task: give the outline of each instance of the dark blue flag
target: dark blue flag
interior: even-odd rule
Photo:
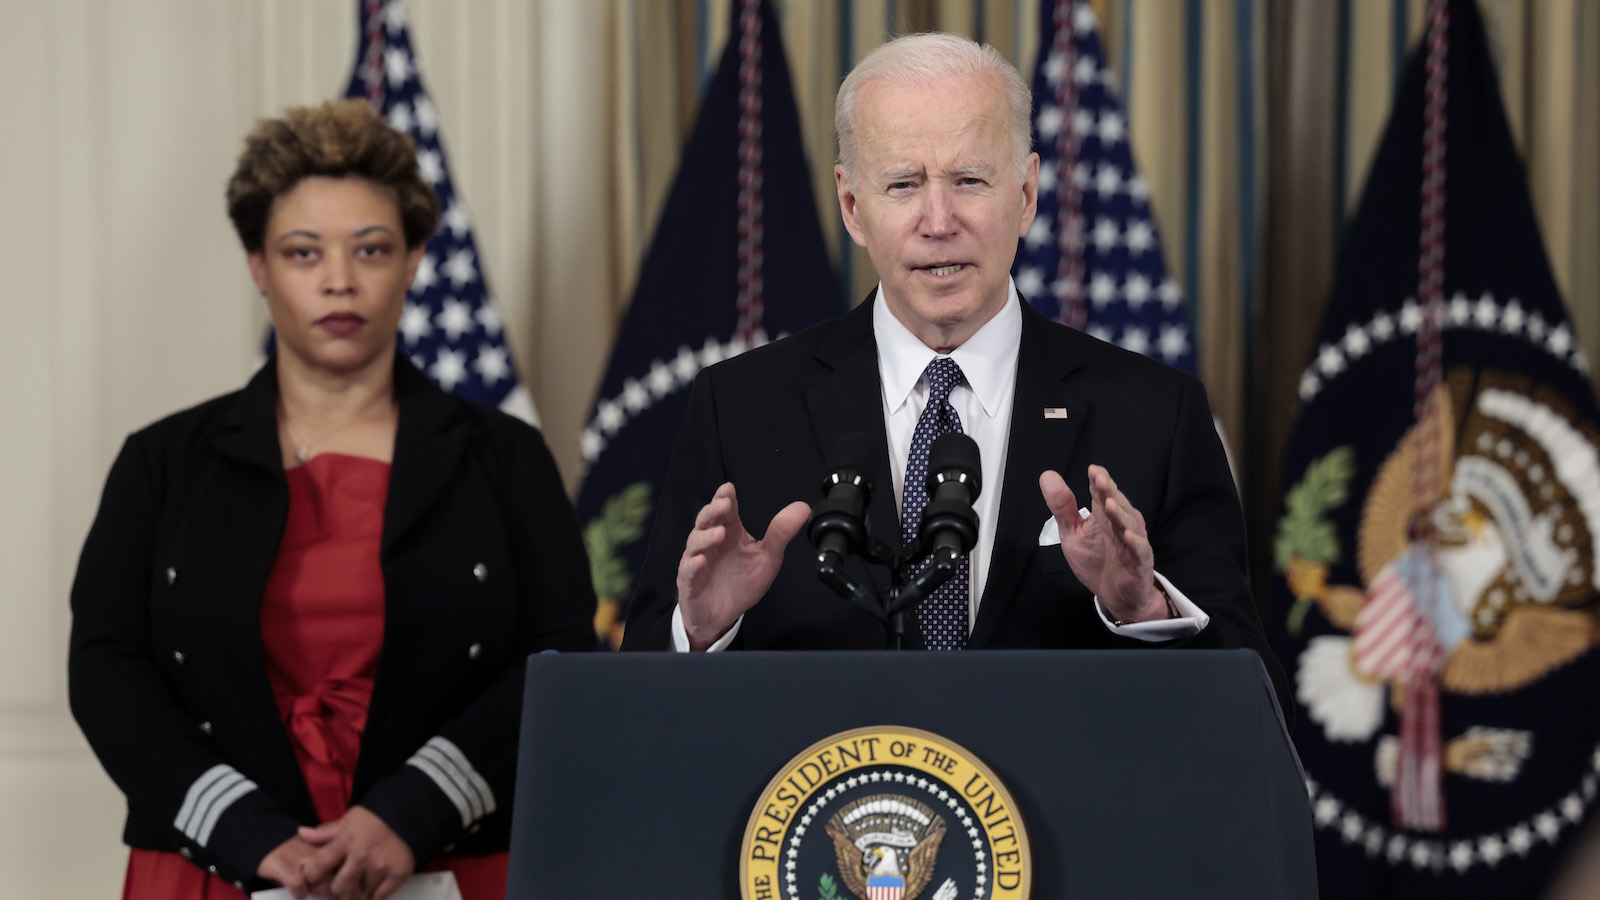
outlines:
[[[427,241],[424,256],[409,291],[399,328],[399,349],[445,389],[505,411],[536,424],[538,419],[530,395],[521,385],[506,341],[503,319],[492,302],[466,210],[453,187],[441,141],[437,114],[423,87],[401,0],[357,0],[359,29],[356,62],[345,96],[366,99],[394,128],[415,140],[420,171],[437,195],[443,211],[439,228]]]
[[[1275,536],[1274,627],[1280,659],[1294,672],[1299,705],[1296,741],[1309,780],[1322,898],[1499,898],[1539,896],[1592,811],[1600,769],[1599,654],[1595,654],[1600,518],[1600,423],[1587,371],[1543,250],[1523,170],[1511,137],[1476,2],[1436,2],[1429,8],[1429,36],[1411,58],[1356,215],[1346,235],[1314,357],[1300,377],[1301,410],[1286,458],[1282,516]]]
[[[1041,0],[1039,53],[1033,83],[1033,144],[1040,157],[1038,212],[1029,232],[1021,241],[1012,274],[1019,290],[1042,313],[1100,338],[1194,374],[1197,366],[1188,315],[1179,287],[1168,277],[1145,183],[1135,168],[1124,114],[1101,48],[1094,12],[1085,0]]]
[[[609,362],[581,446],[586,469],[577,503],[601,604],[597,628],[613,647],[620,645],[625,602],[641,564],[655,504],[688,399],[688,388],[701,368],[844,311],[846,307],[824,245],[783,48],[775,18],[766,2],[738,0],[720,65],[705,94]]]

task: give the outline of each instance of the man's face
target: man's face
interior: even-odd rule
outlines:
[[[890,312],[929,347],[945,353],[960,345],[1001,309],[1008,300],[1008,278],[1018,239],[1027,232],[1036,211],[1038,156],[1031,153],[1021,171],[1013,162],[1005,114],[1006,99],[998,79],[990,74],[913,85],[877,80],[861,85],[856,104],[857,171],[853,183],[841,166],[835,166],[836,183],[843,219],[854,241],[867,249],[880,278]]]

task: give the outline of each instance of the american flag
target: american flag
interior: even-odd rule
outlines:
[[[439,227],[431,237],[408,295],[399,328],[399,345],[416,366],[445,388],[469,399],[494,406],[537,425],[537,415],[531,397],[519,381],[506,339],[503,319],[491,299],[467,213],[454,189],[441,142],[437,113],[424,88],[401,0],[357,0],[359,27],[357,59],[345,96],[364,98],[386,118],[391,127],[414,138],[420,171],[437,194],[443,211]]]
[[[1165,269],[1157,229],[1150,210],[1148,186],[1135,169],[1125,117],[1103,54],[1093,10],[1085,0],[1041,0],[1040,52],[1033,81],[1033,144],[1040,157],[1038,213],[1027,235],[1022,239],[1012,273],[1018,288],[1041,312],[1100,338],[1194,374],[1195,351],[1182,293]]]
[[[1437,613],[1432,607],[1440,600],[1437,586],[1445,577],[1422,548],[1414,548],[1398,558],[1381,572],[1369,587],[1366,602],[1354,624],[1352,647],[1355,663],[1366,677],[1387,680],[1406,680],[1421,675],[1432,675],[1445,657],[1445,649],[1435,624]],[[1424,580],[1434,583],[1435,590],[1414,590],[1413,586]]]

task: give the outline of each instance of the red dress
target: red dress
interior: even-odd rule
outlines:
[[[261,601],[261,632],[268,673],[277,705],[321,822],[336,820],[347,810],[383,639],[385,602],[379,551],[391,465],[367,458],[325,452],[286,472],[290,496],[288,523]],[[246,895],[224,880],[168,852],[134,849],[130,855],[123,900],[151,898],[196,898],[245,900]],[[437,857],[424,871],[454,871],[464,900],[505,897],[508,855],[502,853],[479,857]]]

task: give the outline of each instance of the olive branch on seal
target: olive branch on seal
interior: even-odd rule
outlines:
[[[819,900],[840,900],[837,882],[831,875],[825,873],[821,875],[819,882]]]
[[[1280,520],[1274,543],[1275,569],[1291,576],[1290,583],[1296,594],[1296,601],[1287,618],[1287,626],[1291,635],[1299,636],[1315,596],[1299,587],[1291,569],[1298,565],[1320,566],[1324,574],[1328,565],[1339,561],[1341,553],[1338,536],[1332,523],[1324,516],[1328,511],[1341,505],[1348,499],[1350,481],[1354,473],[1354,448],[1346,445],[1334,449],[1309,464],[1301,481],[1288,492],[1285,499],[1286,513]]]
[[[621,599],[627,597],[632,585],[632,576],[619,550],[643,537],[643,524],[652,511],[651,485],[647,482],[638,482],[627,487],[607,499],[599,516],[586,525],[583,535],[591,566],[591,578],[597,596]]]

